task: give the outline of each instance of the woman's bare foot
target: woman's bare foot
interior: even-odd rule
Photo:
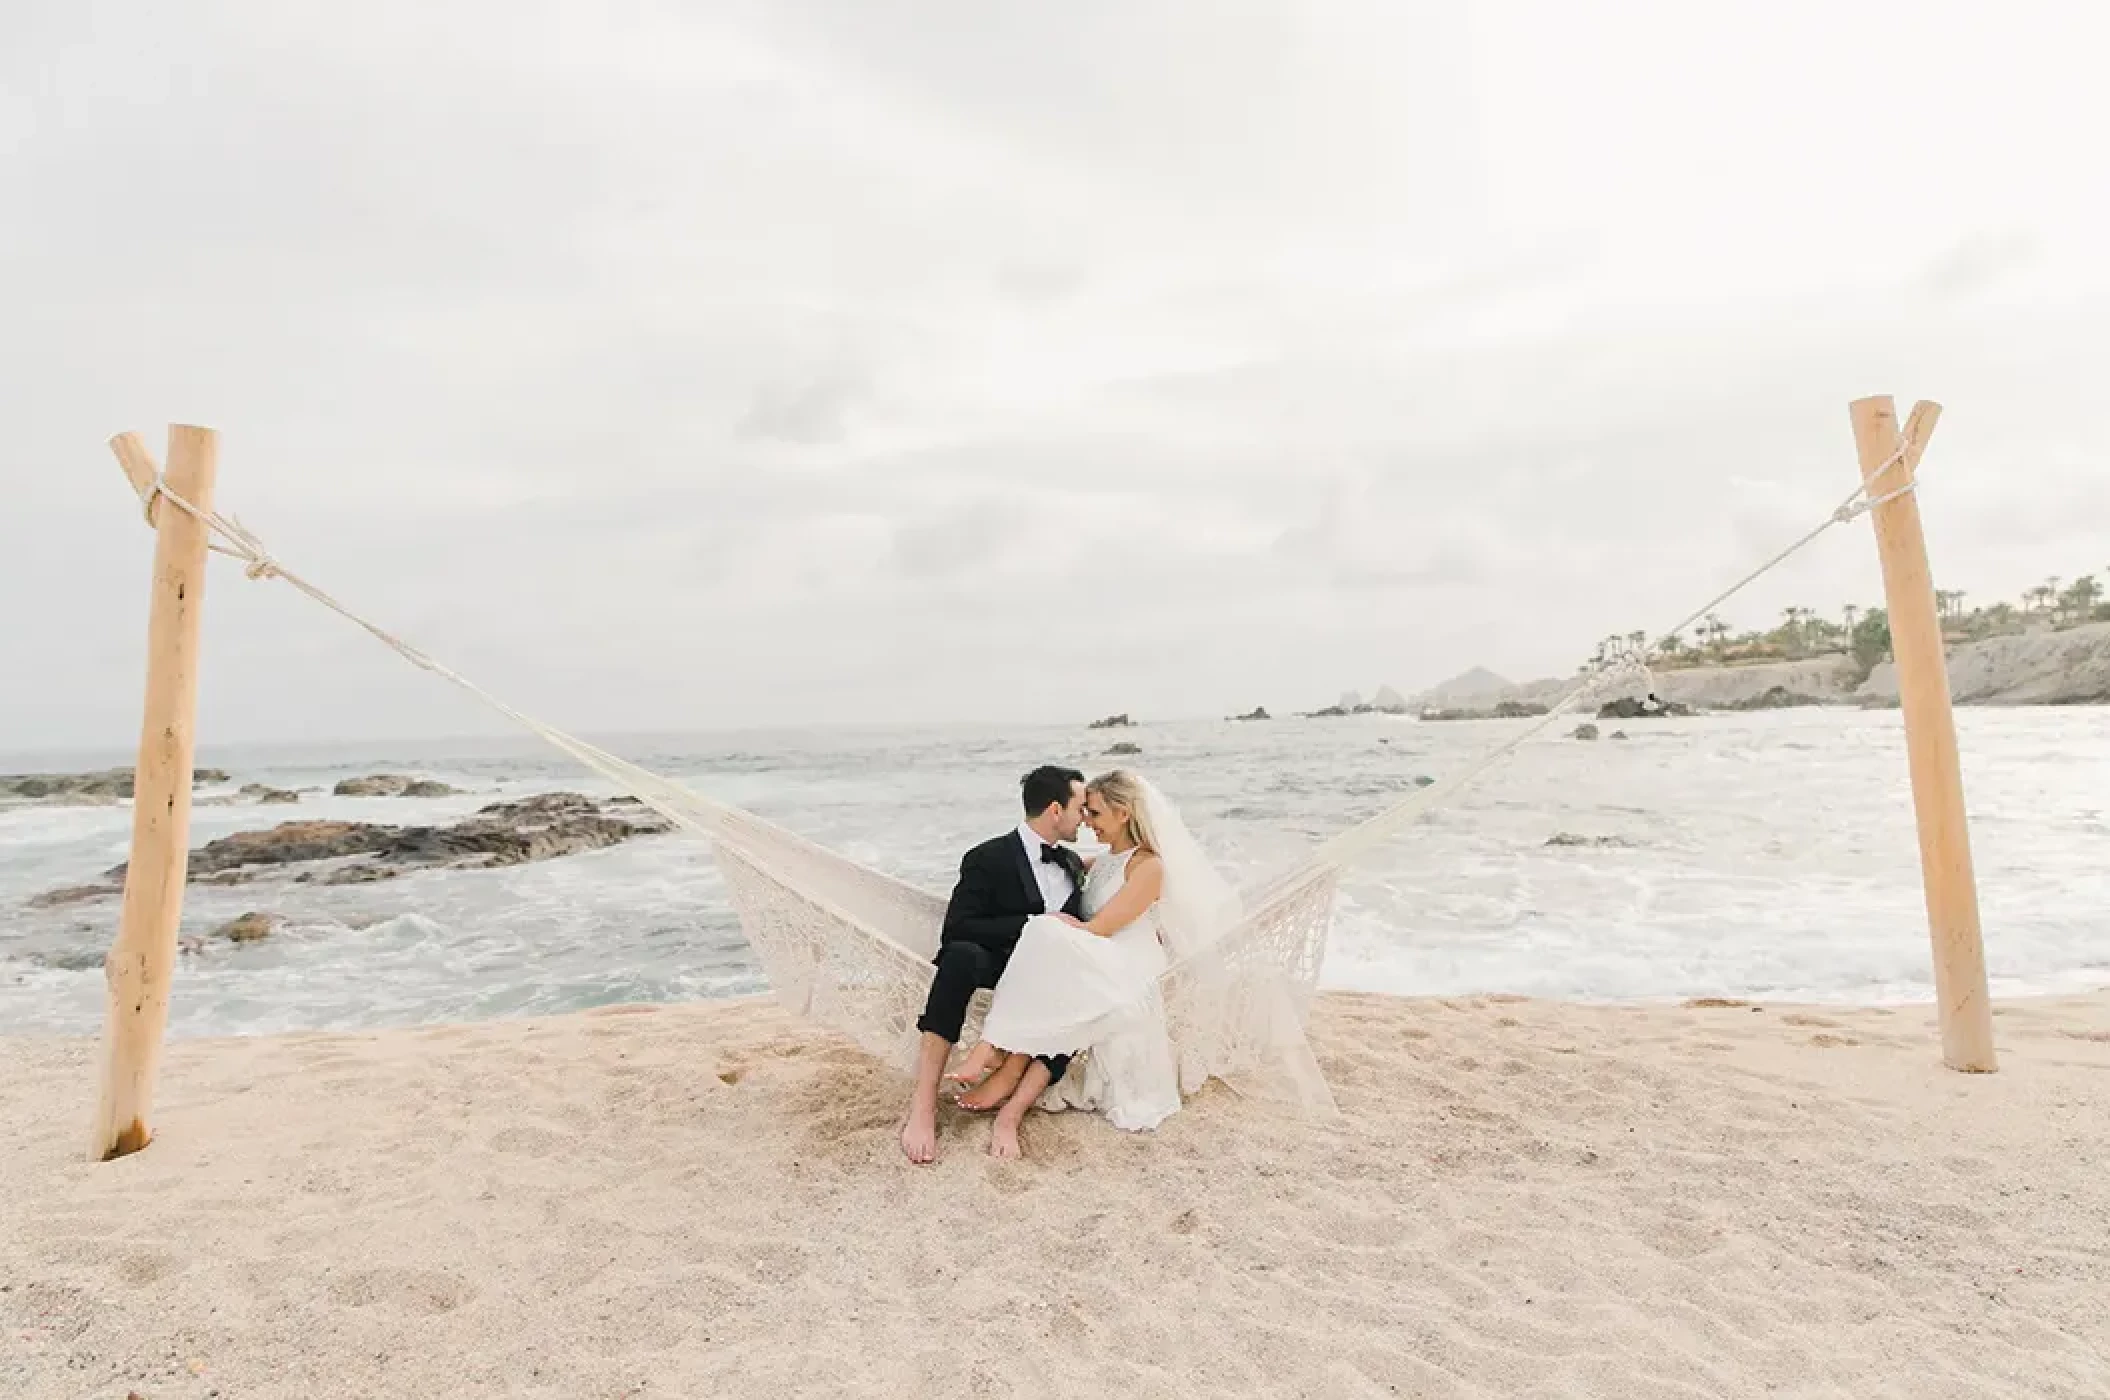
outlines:
[[[1052,1075],[1046,1066],[1030,1061],[1016,1089],[1004,1104],[994,1123],[989,1151],[991,1156],[1000,1159],[1015,1160],[1023,1157],[1018,1137],[1019,1127],[1025,1115],[1038,1101],[1049,1085]]]
[[[956,1101],[959,1107],[974,1112],[986,1112],[999,1108],[1010,1098],[1030,1062],[1029,1057],[1021,1054],[1010,1055],[975,1091],[960,1096]]]
[[[998,1064],[1002,1055],[1000,1048],[986,1041],[978,1043],[968,1057],[957,1070],[949,1072],[943,1077],[949,1083],[964,1086],[971,1086],[980,1083]]]

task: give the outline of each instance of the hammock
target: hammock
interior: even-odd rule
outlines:
[[[448,681],[626,790],[667,819],[711,840],[742,927],[780,1003],[839,1032],[891,1065],[907,1069],[916,1058],[916,1023],[929,983],[947,901],[932,893],[844,857],[748,812],[715,801],[520,712],[288,570],[238,520],[193,505],[171,490],[136,437],[127,433],[112,442],[152,522],[155,504],[165,498],[199,523],[212,550],[241,559],[251,579],[277,578],[365,630],[415,665]],[[1166,969],[1159,985],[1186,1092],[1216,1078],[1241,1092],[1329,1115],[1335,1106],[1304,1035],[1342,869],[1457,792],[1587,698],[1647,687],[1647,659],[1663,642],[1611,656],[1529,726],[1443,782],[1428,786],[1322,843],[1297,867],[1245,896],[1245,916],[1213,944]],[[1897,449],[1827,519],[1661,635],[1667,641],[1824,533],[1914,489],[1913,469],[1933,422],[1917,407]],[[1900,466],[1906,481],[1878,498],[1870,488]],[[970,1017],[970,1032],[986,1004],[980,998]]]
[[[710,839],[745,938],[754,951],[780,1005],[838,1032],[890,1065],[907,1072],[915,1063],[920,1037],[916,1025],[929,985],[947,903],[943,897],[857,862],[742,809],[729,807],[567,734],[551,730],[541,735],[675,823]],[[1336,1109],[1304,1034],[1331,918],[1338,867],[1321,859],[1247,895],[1243,918],[1203,951],[1173,963],[1160,977],[1159,990],[1186,1093],[1215,1078],[1243,1095],[1329,1117]],[[962,1040],[970,1040],[986,1009],[987,993],[977,996]]]

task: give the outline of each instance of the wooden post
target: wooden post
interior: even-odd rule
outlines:
[[[1969,843],[1955,727],[1941,626],[1916,493],[1907,493],[1874,508],[1872,515],[1881,563],[1906,742],[1932,950],[1944,1063],[1963,1072],[1992,1072],[1997,1069],[1976,888]],[[1910,483],[1941,411],[1937,403],[1918,402],[1901,441],[1892,398],[1880,395],[1855,401],[1849,408],[1862,476],[1871,498],[1882,498]],[[1905,459],[1883,472],[1903,441]]]
[[[105,963],[109,997],[102,1082],[91,1150],[93,1159],[106,1160],[140,1150],[150,1141],[152,1103],[168,1012],[188,858],[201,609],[209,540],[208,529],[189,513],[164,502],[149,513],[157,529],[150,608],[146,696],[133,797],[133,832],[117,937]],[[167,485],[199,510],[211,510],[218,439],[211,429],[178,425],[169,428]],[[151,460],[137,439],[126,434],[110,444],[137,488],[142,466],[151,485]]]

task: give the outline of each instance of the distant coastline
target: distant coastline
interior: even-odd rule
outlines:
[[[1952,700],[1959,705],[2063,705],[2110,704],[2110,620],[1952,640],[1947,651]],[[1653,691],[1664,701],[1698,710],[1750,710],[1820,705],[1886,707],[1898,703],[1894,663],[1844,651],[1792,659],[1756,659],[1682,665],[1660,659],[1652,662]],[[1514,684],[1482,669],[1425,691],[1415,699],[1416,712],[1426,719],[1502,718],[1541,713],[1573,689],[1578,677],[1549,678]]]

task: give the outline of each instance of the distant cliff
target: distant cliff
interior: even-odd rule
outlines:
[[[1959,705],[2110,704],[2110,623],[2092,623],[2057,631],[2046,629],[1951,645],[1948,660],[1952,697]],[[1864,678],[1852,658],[1836,655],[1803,660],[1655,671],[1656,693],[1663,700],[1702,709],[1727,710],[1780,707],[1813,703],[1880,706],[1897,702],[1895,667],[1886,661]],[[1490,715],[1498,705],[1543,706],[1555,702],[1577,682],[1571,677],[1510,684],[1481,669],[1415,697],[1418,711],[1442,710],[1447,716]]]

